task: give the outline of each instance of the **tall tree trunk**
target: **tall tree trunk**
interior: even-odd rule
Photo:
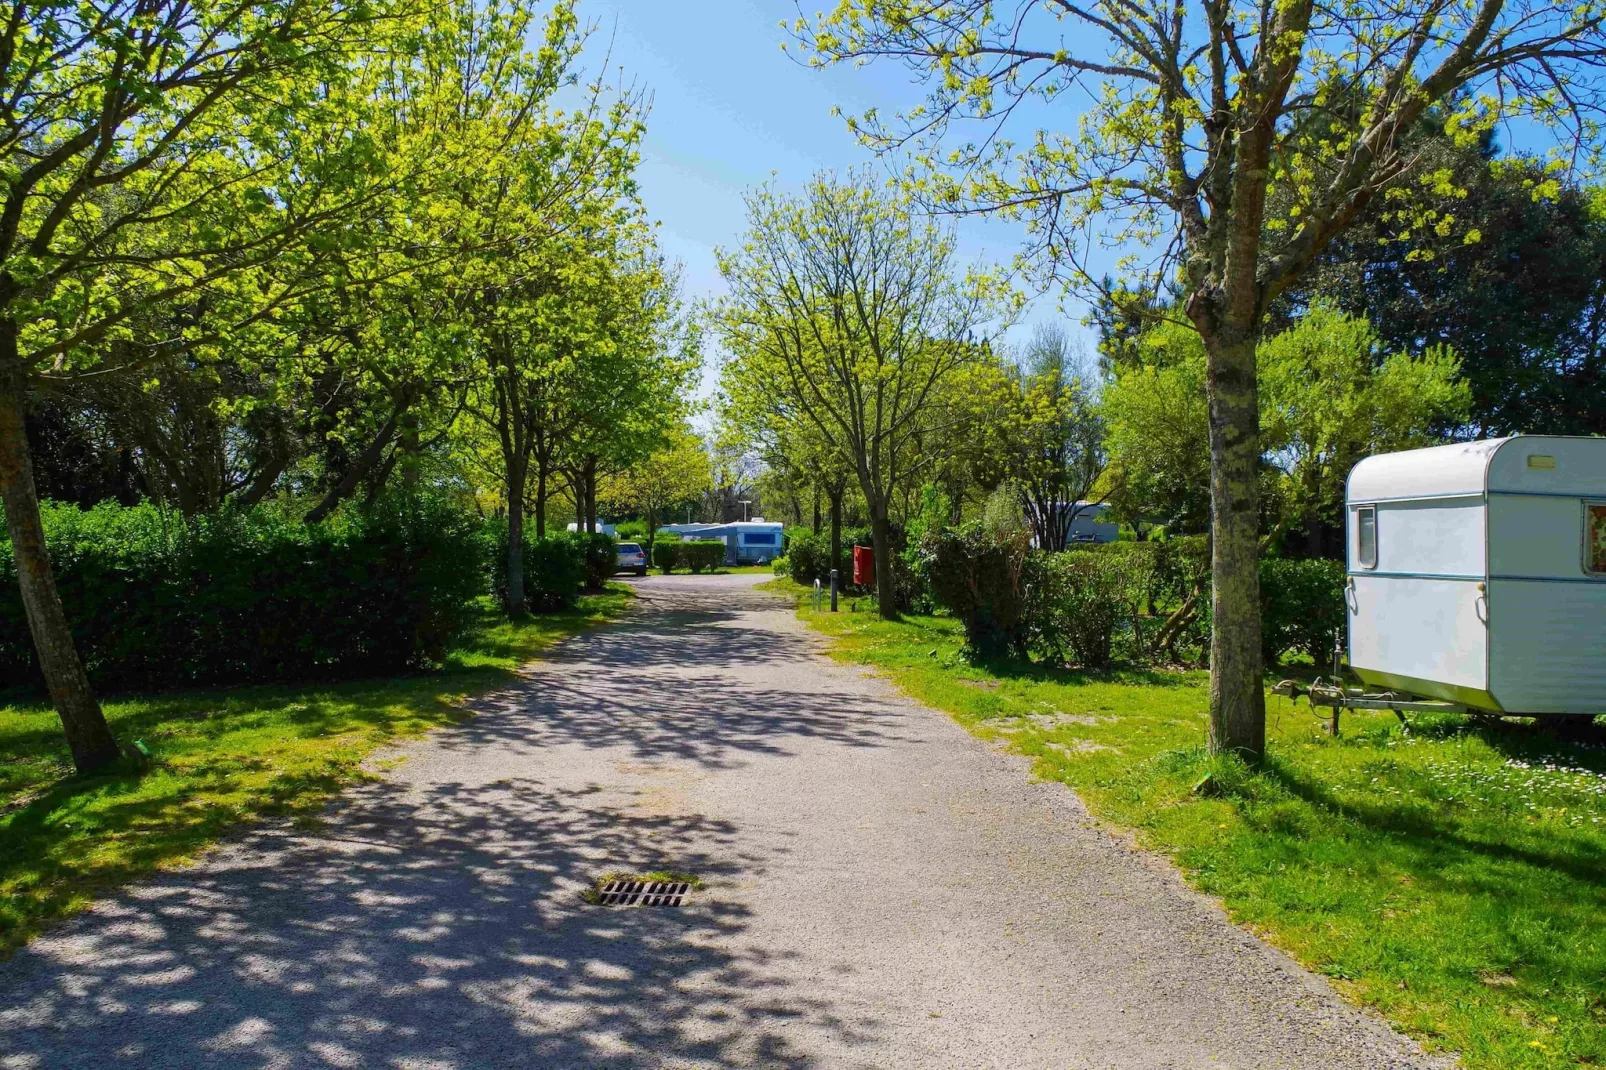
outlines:
[[[813,494],[812,530],[817,536],[820,532],[822,527],[821,497],[819,487],[814,487]]]
[[[0,487],[24,608],[52,702],[62,722],[76,769],[83,774],[103,768],[117,759],[120,751],[95,697],[74,644],[54,580],[46,546],[24,424],[26,377],[17,349],[17,326],[11,319],[0,319]]]
[[[830,569],[841,569],[841,531],[843,490],[829,491],[830,513]],[[844,586],[851,578],[851,574],[839,577]]]
[[[547,481],[548,477],[547,466],[538,459],[537,464],[537,488],[535,500],[535,509],[536,531],[537,537],[544,539],[546,535],[546,512],[548,493]]]
[[[1227,338],[1206,336],[1210,421],[1212,525],[1212,606],[1210,700],[1210,742],[1213,753],[1234,752],[1253,762],[1263,756],[1265,741],[1265,703],[1262,676],[1258,522],[1259,430],[1254,331],[1246,330]]]
[[[524,493],[526,473],[522,464],[508,464],[507,506],[508,510],[507,584],[505,609],[509,616],[516,616],[525,609],[525,598],[522,555],[524,531]]]
[[[366,503],[371,504],[379,498],[398,463],[403,456],[402,447],[399,445],[388,453],[383,463],[374,470],[367,482],[368,488],[364,499]]]
[[[410,491],[416,490],[420,480],[421,458],[422,451],[418,415],[416,411],[408,410],[399,421],[399,442],[396,452],[400,453],[403,485]],[[375,488],[376,495],[383,485],[389,474],[388,470]],[[395,466],[396,459],[394,453],[390,461],[391,468]]]
[[[289,465],[290,459],[287,453],[278,453],[269,460],[237,501],[242,506],[248,508],[258,504],[265,499]]]
[[[342,478],[306,516],[305,522],[311,524],[318,523],[332,512],[340,502],[353,493],[363,478],[381,462],[396,432],[398,423],[407,406],[403,404],[397,407],[372,441],[354,461]]]
[[[598,528],[598,520],[596,500],[597,462],[596,456],[587,457],[583,470],[583,481],[582,486],[584,497],[585,527],[588,532],[595,533]]]
[[[891,524],[884,504],[872,513],[872,537],[878,612],[882,619],[895,621],[899,617],[890,542],[891,536]]]

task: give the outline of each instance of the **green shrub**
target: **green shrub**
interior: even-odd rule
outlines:
[[[816,534],[803,529],[789,535],[786,552],[794,581],[811,586],[817,578],[823,585],[829,585],[829,576],[832,566],[830,558],[830,536],[828,530]],[[835,566],[838,570],[840,588],[846,590],[852,585],[852,545],[871,545],[870,531],[865,528],[844,528],[841,532],[841,550]]]
[[[726,545],[724,541],[701,540],[692,542],[682,542],[679,547],[679,557],[693,574],[698,574],[716,569],[724,563],[726,555]]]
[[[648,526],[644,520],[631,520],[615,524],[614,536],[620,541],[633,541],[645,545],[648,541]]]
[[[1139,628],[1135,607],[1142,597],[1141,583],[1135,582],[1137,555],[1081,549],[1054,553],[1034,552],[1030,557],[1028,572],[1030,592],[1028,618],[1032,647],[1056,664],[1071,660],[1086,668],[1106,668],[1114,659],[1117,633],[1124,628]]]
[[[1129,541],[1081,544],[1060,554],[1034,553],[1030,568],[1034,590],[1033,620],[1042,613],[1057,618],[1061,623],[1041,626],[1034,634],[1034,647],[1056,661],[1067,656],[1088,667],[1101,667],[1114,660],[1147,665],[1158,659],[1158,632],[1168,614],[1161,607],[1181,602],[1167,587],[1163,543]],[[1088,604],[1088,599],[1097,606],[1084,621],[1075,606]],[[1079,618],[1066,631],[1066,615]]]
[[[523,577],[526,609],[534,613],[554,612],[576,605],[586,578],[584,554],[579,543],[566,533],[538,538],[526,532],[522,548]],[[507,592],[507,540],[505,522],[488,523],[495,549],[491,559],[492,591],[499,605],[505,603]]]
[[[785,577],[791,575],[789,558],[783,555],[774,559],[771,563],[772,570],[775,576]]]
[[[675,567],[682,564],[680,552],[681,543],[673,541],[674,536],[661,533],[654,544],[652,554],[654,566],[660,568],[663,574],[667,575],[671,573]]]
[[[42,513],[56,580],[80,655],[97,687],[120,689],[394,674],[440,662],[471,624],[471,601],[485,589],[485,556],[479,521],[441,498],[396,495],[362,507],[350,502],[321,524],[308,526],[275,504],[185,520],[149,504],[126,508],[108,502],[88,511],[60,503],[45,503]],[[9,684],[38,681],[34,652],[19,596],[9,542],[0,542],[0,679]]]
[[[803,531],[789,537],[786,548],[786,555],[794,581],[806,585],[811,585],[817,580],[827,583],[829,575],[829,535],[825,533],[814,533]]]
[[[1266,666],[1274,666],[1285,655],[1296,652],[1309,656],[1317,666],[1325,666],[1330,658],[1336,636],[1344,627],[1346,618],[1344,601],[1345,567],[1342,562],[1327,560],[1294,560],[1273,558],[1260,561],[1263,654]]]
[[[1028,642],[1023,576],[1028,541],[1024,532],[998,532],[977,523],[928,533],[921,546],[933,599],[959,619],[965,631],[967,656],[984,659],[1005,656],[1026,657]]]
[[[615,536],[598,532],[589,533],[581,531],[567,534],[576,545],[583,559],[585,588],[596,591],[603,589],[617,571],[618,541]]]
[[[1208,658],[1211,618],[1210,585],[1211,576],[1210,541],[1206,535],[1170,536],[1153,544],[1157,547],[1155,587],[1157,604],[1162,616],[1168,616],[1183,606],[1188,598],[1197,593],[1192,611],[1166,643],[1164,654],[1169,660],[1203,665]]]

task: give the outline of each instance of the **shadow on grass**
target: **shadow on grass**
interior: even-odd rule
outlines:
[[[996,659],[981,659],[964,663],[975,670],[1000,679],[1036,684],[1079,686],[1098,684],[1164,688],[1169,689],[1199,687],[1201,674],[1191,671],[1174,671],[1113,666],[1106,669],[1084,669],[1016,659],[1000,658]]]
[[[1472,853],[1491,862],[1517,862],[1543,870],[1563,873],[1595,889],[1606,907],[1606,854],[1598,846],[1574,838],[1564,841],[1568,849],[1546,849],[1537,833],[1526,846],[1512,841],[1509,826],[1502,829],[1502,839],[1480,837],[1465,830],[1452,813],[1422,806],[1407,807],[1383,801],[1370,805],[1344,800],[1316,775],[1269,755],[1259,772],[1297,798],[1339,816],[1369,832],[1393,838],[1414,850],[1434,854],[1447,850]],[[1428,865],[1420,871],[1430,875],[1435,871]]]

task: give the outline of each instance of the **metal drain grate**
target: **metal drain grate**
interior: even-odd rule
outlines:
[[[607,881],[597,893],[596,902],[602,905],[638,906],[680,906],[693,887],[690,881],[650,880],[620,878]]]

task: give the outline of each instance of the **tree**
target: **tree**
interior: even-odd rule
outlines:
[[[854,478],[848,461],[795,402],[790,392],[775,390],[769,362],[753,357],[729,360],[722,368],[718,404],[721,452],[730,455],[754,455],[766,468],[814,489],[814,530],[819,531],[819,496],[823,494],[828,504],[831,561],[840,561],[844,498]]]
[[[740,374],[761,378],[795,417],[807,420],[856,477],[870,516],[881,615],[895,618],[890,517],[894,497],[919,475],[914,445],[927,428],[942,389],[986,351],[971,336],[1000,307],[1001,289],[997,281],[978,273],[955,279],[952,237],[932,224],[916,221],[906,201],[877,194],[862,174],[843,180],[821,174],[800,197],[788,197],[767,186],[747,195],[749,229],[740,248],[719,253],[720,270],[732,290],[717,313],[727,350],[748,367]]]
[[[1095,398],[1083,379],[1067,335],[1058,327],[1040,327],[1026,350],[1024,361],[1009,378],[1007,402],[995,418],[1009,476],[1016,488],[1024,515],[1039,547],[1053,552],[1066,549],[1070,531],[1085,502],[1090,500],[1105,468],[1104,429]]]
[[[624,249],[611,286],[600,302],[604,331],[598,347],[589,355],[588,389],[573,401],[578,419],[563,453],[576,503],[576,515],[585,531],[597,530],[599,481],[639,462],[665,442],[665,435],[686,416],[686,396],[700,363],[701,334],[696,322],[686,314],[681,295],[679,270],[646,244],[644,236]]]
[[[1272,465],[1287,477],[1279,482],[1283,524],[1302,518],[1309,530],[1340,517],[1349,470],[1366,456],[1430,445],[1442,440],[1438,429],[1461,425],[1470,410],[1471,390],[1461,375],[1458,356],[1441,344],[1417,356],[1402,351],[1388,352],[1368,321],[1319,304],[1292,327],[1263,341],[1257,355],[1260,372],[1261,442]]]
[[[1116,517],[1137,527],[1144,523],[1163,525],[1170,534],[1197,534],[1208,530],[1210,523],[1209,412],[1205,394],[1205,366],[1197,335],[1181,324],[1161,323],[1125,345],[1123,359],[1112,365],[1111,378],[1103,390],[1102,411],[1108,429],[1106,443],[1110,459],[1109,496]]]
[[[1606,433],[1606,365],[1589,343],[1606,288],[1606,220],[1599,211],[1600,193],[1562,182],[1554,168],[1537,158],[1498,156],[1492,144],[1457,146],[1440,131],[1424,137],[1422,152],[1452,176],[1445,188],[1412,189],[1407,210],[1391,202],[1376,202],[1317,259],[1309,274],[1283,295],[1274,311],[1297,313],[1320,301],[1367,318],[1386,348],[1420,354],[1435,346],[1448,346],[1458,354],[1473,397],[1468,430],[1476,435]],[[1416,216],[1456,220],[1452,229],[1408,225]]]
[[[359,211],[368,172],[367,140],[347,88],[357,65],[350,58],[373,53],[386,34],[406,29],[383,4],[340,5],[264,2],[246,8],[163,0],[93,0],[80,5],[14,3],[0,32],[0,141],[5,157],[0,196],[0,485],[24,603],[46,681],[80,772],[103,767],[119,754],[73,645],[45,549],[24,418],[31,383],[63,382],[86,374],[132,373],[164,353],[129,327],[139,313],[228,290],[226,283],[280,257],[295,257],[299,235]],[[260,310],[283,295],[231,291]],[[185,344],[208,341],[187,331]]]
[[[1270,530],[1278,533],[1295,521],[1335,518],[1342,506],[1345,481],[1353,465],[1369,454],[1412,448],[1440,441],[1437,429],[1464,419],[1471,397],[1454,354],[1440,346],[1421,356],[1387,351],[1366,320],[1319,305],[1286,330],[1263,341],[1257,354],[1259,439],[1265,450],[1258,480]],[[1197,333],[1179,324],[1162,324],[1135,341],[1132,362],[1119,366],[1105,393],[1115,498],[1130,520],[1144,515],[1182,533],[1205,530],[1209,511],[1203,494],[1210,420],[1201,388],[1208,361]]]
[[[1260,448],[1256,354],[1270,306],[1373,201],[1411,181],[1449,179],[1420,173],[1407,134],[1436,107],[1445,106],[1444,127],[1451,136],[1471,140],[1505,120],[1535,118],[1577,140],[1589,134],[1606,98],[1598,73],[1606,58],[1606,26],[1598,3],[1557,4],[1547,0],[1419,0],[1326,7],[1304,0],[1271,4],[1232,0],[1047,0],[1042,4],[997,5],[990,0],[840,0],[831,13],[795,24],[814,62],[864,62],[888,56],[910,67],[932,87],[923,106],[884,122],[873,112],[851,122],[867,143],[884,152],[910,151],[913,187],[934,204],[960,212],[991,212],[1026,221],[1030,244],[1025,256],[1047,276],[1089,289],[1098,287],[1087,258],[1088,245],[1147,245],[1159,253],[1134,292],[1159,292],[1158,281],[1177,279],[1181,310],[1204,344],[1210,421],[1214,622],[1210,682],[1211,747],[1257,760],[1264,751],[1265,709],[1261,677],[1258,572]],[[1069,127],[1013,138],[1011,124],[1078,98],[1086,109]],[[967,121],[983,126],[979,136],[947,137]],[[1272,218],[1270,194],[1288,194]]]
[[[712,486],[711,466],[708,453],[700,437],[686,425],[669,430],[665,443],[646,458],[620,472],[607,477],[599,490],[599,497],[615,509],[639,511],[646,521],[649,556],[661,519],[672,515],[677,506],[696,500]]]

